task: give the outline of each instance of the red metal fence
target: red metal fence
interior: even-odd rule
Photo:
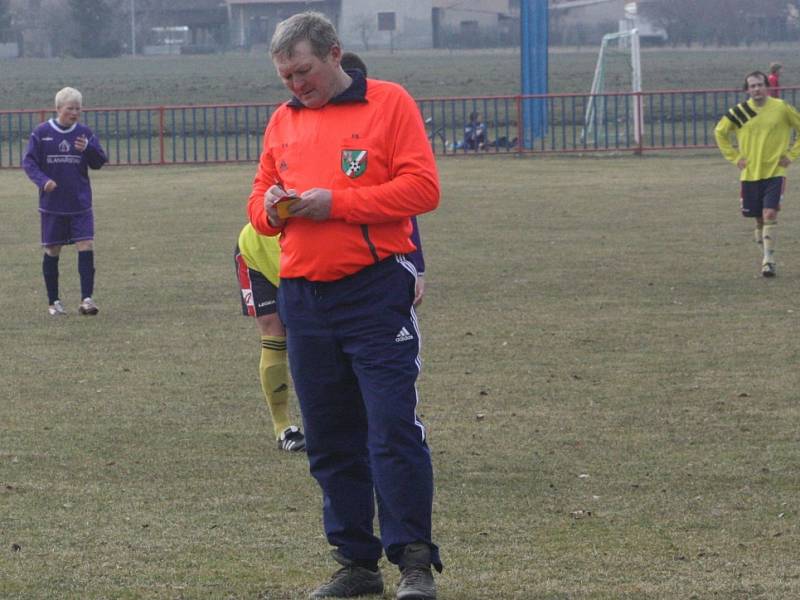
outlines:
[[[715,147],[713,128],[727,109],[745,98],[741,90],[685,90],[593,95],[587,94],[517,95],[418,99],[419,105],[434,152],[438,155],[474,155],[481,154],[633,152],[706,148]],[[96,132],[114,165],[202,164],[256,161],[259,155],[264,127],[277,104],[226,104],[85,109],[81,119]],[[20,167],[30,133],[37,124],[53,115],[49,110],[0,111],[0,168]],[[465,142],[465,126],[472,112],[478,112],[486,130],[481,144]],[[785,88],[780,91],[783,98],[794,106],[799,88]],[[534,114],[538,124],[535,130],[522,119],[526,115]]]

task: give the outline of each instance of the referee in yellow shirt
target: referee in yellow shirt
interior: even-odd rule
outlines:
[[[764,247],[761,274],[765,277],[774,277],[776,273],[775,257],[777,216],[784,195],[786,167],[800,155],[800,135],[790,149],[792,130],[800,134],[800,114],[783,100],[769,96],[769,85],[767,75],[760,71],[754,71],[745,77],[744,89],[750,98],[731,108],[720,120],[715,129],[716,141],[724,157],[740,169],[741,191],[740,199],[742,216],[756,218],[755,240]],[[736,145],[731,142],[734,137]]]

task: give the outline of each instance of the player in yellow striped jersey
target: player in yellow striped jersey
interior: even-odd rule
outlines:
[[[280,248],[278,238],[259,235],[248,222],[240,232],[235,253],[236,269],[240,287],[243,314],[255,317],[261,334],[261,355],[259,367],[260,381],[271,416],[278,448],[293,453],[305,450],[305,439],[299,427],[291,424],[288,403],[288,372],[285,328],[277,313],[276,299],[279,277]]]
[[[755,218],[757,224],[755,232],[756,241],[763,246],[762,275],[769,278],[776,274],[775,259],[777,216],[783,197],[785,186],[786,167],[800,155],[800,113],[784,101],[770,96],[768,92],[769,85],[767,75],[760,71],[754,71],[745,77],[744,90],[749,94],[749,99],[731,108],[720,120],[715,129],[716,141],[724,157],[740,169],[741,191],[740,199],[742,216]],[[793,129],[797,136],[795,143],[790,147]],[[737,145],[731,142],[734,137]]]

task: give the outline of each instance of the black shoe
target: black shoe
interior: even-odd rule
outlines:
[[[775,277],[776,273],[775,263],[763,263],[761,273],[763,277]]]
[[[283,431],[277,441],[277,448],[290,452],[305,452],[305,437],[297,426],[292,425]]]
[[[333,574],[330,581],[316,589],[309,597],[310,599],[327,598],[349,598],[372,594],[383,594],[384,585],[380,570],[374,571],[359,565],[343,556],[338,551],[333,551],[332,554],[335,560],[344,566]]]
[[[401,560],[401,577],[396,596],[396,600],[436,600],[436,588],[431,569],[431,555],[429,546],[423,542],[406,545]]]

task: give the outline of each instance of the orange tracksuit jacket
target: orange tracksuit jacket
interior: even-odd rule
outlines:
[[[306,109],[295,100],[280,106],[272,116],[265,130],[262,153],[248,204],[250,221],[257,231],[266,235],[280,235],[281,253],[280,274],[283,279],[301,277],[314,281],[331,281],[343,278],[394,254],[413,252],[410,217],[436,209],[439,199],[439,183],[435,161],[419,110],[413,98],[400,86],[390,82],[355,78],[350,88],[320,109]],[[331,215],[327,221],[318,221],[297,217],[289,218],[282,229],[269,226],[263,203],[266,190],[277,182],[285,189],[296,189],[298,194],[312,188],[326,188],[332,191]]]

